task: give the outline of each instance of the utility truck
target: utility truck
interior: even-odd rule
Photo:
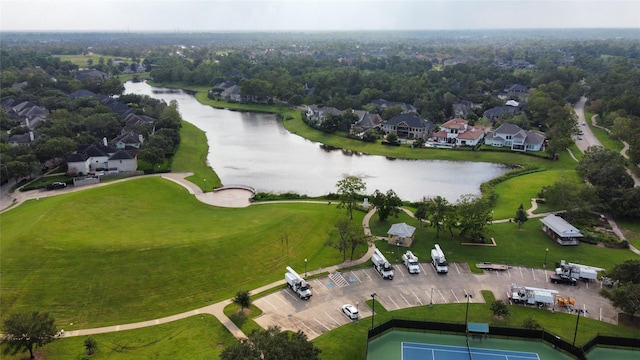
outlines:
[[[419,264],[418,259],[411,251],[406,251],[406,253],[402,255],[402,259],[404,264],[408,270],[410,274],[419,274],[420,272]]]
[[[512,302],[517,304],[532,305],[539,306],[537,307],[553,306],[555,302],[555,297],[559,292],[555,290],[530,287],[520,287],[512,283],[509,294],[509,298]]]
[[[394,276],[393,268],[381,252],[376,248],[372,256],[372,260],[374,268],[379,274],[383,279],[387,279],[392,280]]]
[[[448,273],[448,265],[444,254],[439,245],[435,243],[434,249],[431,250],[432,265],[433,265],[437,273],[444,274]]]
[[[313,295],[308,284],[298,273],[291,268],[292,267],[286,266],[287,271],[285,274],[285,279],[290,289],[299,296],[300,299],[308,300]]]
[[[560,275],[573,278],[587,282],[589,281],[598,279],[598,272],[604,271],[604,269],[590,266],[573,263],[566,263],[563,259],[560,263],[556,263],[556,267],[555,271],[557,275]]]

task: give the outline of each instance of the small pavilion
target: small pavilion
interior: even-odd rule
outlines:
[[[402,246],[406,247],[410,247],[414,239],[415,227],[409,225],[403,222],[404,223],[399,223],[393,224],[387,233],[388,235],[388,243],[394,245]]]

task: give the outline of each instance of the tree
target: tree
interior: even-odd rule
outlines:
[[[77,147],[77,145],[72,139],[65,137],[48,138],[45,142],[37,146],[35,150],[36,155],[41,163],[45,163],[48,159],[53,159],[55,165],[59,165],[61,158],[62,160],[74,152]]]
[[[478,241],[482,239],[484,235],[485,227],[487,225],[493,220],[489,203],[480,196],[471,194],[466,194],[459,199],[456,205],[456,209],[458,221],[458,226],[460,229],[460,236],[466,236],[472,241]]]
[[[244,313],[244,309],[249,308],[251,305],[251,300],[250,295],[248,290],[242,290],[237,292],[235,296],[232,300],[233,302],[241,307],[241,313]]]
[[[90,336],[84,340],[84,346],[86,350],[88,355],[92,355],[93,354],[97,351],[98,347],[97,341],[92,337]]]
[[[55,337],[57,332],[54,319],[48,313],[35,311],[30,313],[15,313],[10,315],[4,320],[2,331],[3,335],[0,339],[0,343],[4,345],[4,353],[14,355],[21,351],[28,350],[30,354],[30,359],[35,359],[33,352],[34,348],[41,347],[55,340]]]
[[[436,227],[436,238],[439,238],[440,230],[443,230],[449,219],[451,217],[453,208],[446,198],[445,200],[442,196],[438,196],[431,201],[426,204],[428,215],[428,219],[432,227]]]
[[[337,206],[340,208],[346,208],[351,220],[353,219],[352,211],[358,199],[363,196],[361,194],[366,188],[366,184],[359,178],[355,176],[349,176],[344,179],[337,182],[336,185],[341,203]]]
[[[640,284],[638,283],[627,282],[611,289],[603,288],[599,290],[600,295],[610,300],[613,306],[621,310],[628,315],[633,316],[640,311]]]
[[[636,259],[632,260],[627,260],[620,264],[615,265],[611,270],[607,272],[607,276],[622,283],[630,282],[631,283],[640,284],[640,260]]]
[[[386,194],[383,193],[378,190],[375,191],[370,202],[376,207],[379,219],[382,222],[386,221],[388,217],[392,215],[396,217],[400,211],[398,207],[402,206],[402,201],[396,194],[393,190],[389,189]]]
[[[494,316],[498,318],[502,318],[510,315],[510,312],[506,304],[501,300],[495,300],[491,303],[490,308]]]
[[[221,360],[296,360],[301,359],[316,360],[320,359],[319,355],[322,351],[308,340],[306,335],[300,331],[295,333],[283,332],[276,326],[272,326],[265,330],[257,329],[252,330],[248,337],[231,346],[224,349],[220,356]]]
[[[386,137],[386,141],[391,144],[396,144],[398,141],[398,135],[394,132],[390,132]]]
[[[416,211],[414,213],[415,218],[418,220],[420,228],[421,226],[422,228],[422,223],[427,217],[427,204],[423,202],[422,202],[417,205]]]
[[[164,149],[157,147],[150,147],[146,146],[140,150],[138,154],[138,158],[149,163],[154,170],[156,165],[162,163],[165,159],[164,155],[165,153]]]
[[[528,216],[526,212],[523,207],[523,206],[522,202],[516,212],[514,219],[518,224],[518,229],[521,229],[523,223],[527,221],[528,221]]]
[[[541,328],[541,326],[537,320],[530,316],[528,316],[523,322],[523,326],[525,329],[532,330],[536,330]]]

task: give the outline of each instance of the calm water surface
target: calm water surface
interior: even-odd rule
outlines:
[[[238,112],[217,109],[200,104],[194,97],[185,92],[152,87],[145,83],[126,82],[124,92],[146,95],[167,101],[176,100],[183,119],[195,125],[206,133],[209,149],[208,162],[221,179],[223,184],[246,184],[260,191],[276,193],[293,192],[315,196],[336,192],[336,182],[350,175],[361,177],[366,184],[368,193],[378,190],[384,192],[391,189],[404,200],[417,201],[424,197],[443,196],[453,203],[463,194],[479,194],[480,184],[507,171],[506,167],[500,164],[469,162],[429,160],[407,160],[391,159],[381,156],[364,155],[338,149],[330,150],[319,143],[313,142],[288,132],[274,115]]]

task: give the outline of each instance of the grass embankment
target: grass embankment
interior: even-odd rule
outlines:
[[[209,149],[205,133],[189,122],[182,121],[182,127],[180,131],[181,142],[173,160],[171,172],[193,172],[194,175],[186,179],[199,186],[203,191],[209,191],[213,188],[221,186],[221,180],[211,167],[208,164],[207,158]]]
[[[98,345],[97,353],[87,357],[84,342],[88,336],[65,338],[59,339],[43,348],[35,350],[39,354],[38,359],[86,359],[99,360],[108,359],[112,360],[155,359],[164,360],[179,359],[217,359],[225,347],[232,345],[237,341],[215,317],[204,314],[165,324],[133,330],[102,334],[92,335]],[[17,355],[6,359],[17,360],[24,359],[24,355]]]
[[[336,250],[324,244],[334,237],[334,225],[345,211],[334,206],[311,204],[274,204],[237,209],[216,208],[199,202],[183,188],[167,180],[152,176],[68,194],[28,201],[19,207],[2,214],[1,245],[3,277],[0,294],[4,314],[31,310],[50,311],[59,324],[75,323],[73,327],[63,327],[69,330],[142,321],[190,310],[231,297],[239,290],[250,290],[280,279],[286,265],[302,268],[306,257],[310,269],[339,263],[342,257]],[[361,223],[363,214],[355,212],[354,222]]]

